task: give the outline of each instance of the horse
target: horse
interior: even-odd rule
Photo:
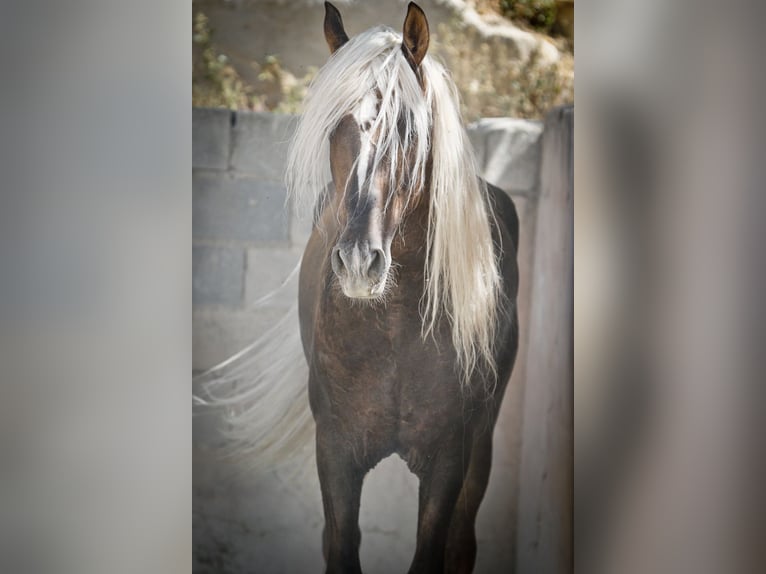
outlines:
[[[488,483],[492,456],[492,434],[518,349],[517,295],[519,222],[515,207],[508,195],[478,178],[475,158],[460,116],[458,92],[444,67],[428,54],[429,28],[423,9],[410,2],[401,34],[380,25],[349,39],[338,8],[325,2],[324,33],[331,55],[311,84],[287,157],[287,189],[295,200],[313,206],[313,227],[300,264],[297,307],[300,341],[270,338],[266,374],[278,376],[297,363],[285,359],[292,344],[304,355],[308,381],[284,376],[276,383],[260,372],[253,384],[229,400],[233,404],[246,395],[252,400],[245,418],[256,427],[256,442],[278,454],[309,436],[313,438],[325,520],[322,548],[328,573],[361,573],[359,515],[363,478],[380,460],[397,453],[420,481],[416,548],[409,573],[472,572],[477,554],[475,520]],[[313,416],[315,433],[306,431]]]

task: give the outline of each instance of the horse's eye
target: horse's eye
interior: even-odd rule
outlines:
[[[372,122],[368,120],[368,121],[363,122],[363,123],[361,126],[361,130],[364,132],[366,132],[370,130],[372,126]]]

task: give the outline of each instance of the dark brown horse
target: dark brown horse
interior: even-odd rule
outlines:
[[[423,65],[430,38],[425,14],[411,2],[401,37],[379,28],[349,41],[338,10],[326,2],[325,35],[333,56],[315,86],[293,148],[291,168],[300,171],[313,161],[310,139],[327,130],[332,184],[318,202],[316,226],[305,250],[300,276],[299,312],[303,347],[309,367],[309,398],[316,425],[316,453],[325,516],[324,551],[328,572],[360,573],[358,516],[364,475],[383,458],[397,452],[420,481],[417,545],[410,572],[471,572],[476,557],[475,519],[488,482],[492,451],[492,432],[518,347],[516,314],[518,218],[512,200],[499,189],[478,182],[462,128],[438,114],[457,115],[454,93],[437,93],[448,80],[433,61]],[[291,183],[312,186],[313,181],[295,176]],[[452,128],[458,133],[433,133]],[[331,94],[334,80],[339,96]]]
[[[488,483],[492,453],[492,433],[518,347],[516,300],[518,286],[517,249],[519,233],[517,213],[509,196],[478,179],[473,153],[461,120],[456,89],[445,70],[428,55],[429,28],[423,10],[410,2],[402,35],[380,26],[348,39],[338,10],[326,2],[324,33],[332,55],[313,82],[288,157],[287,184],[292,196],[314,206],[314,228],[301,261],[299,287],[300,342],[291,315],[247,349],[213,370],[216,403],[230,406],[231,435],[264,467],[280,460],[314,435],[325,518],[323,547],[328,573],[360,573],[358,517],[364,476],[382,459],[396,452],[420,480],[417,546],[410,573],[472,572],[476,556],[475,519]]]

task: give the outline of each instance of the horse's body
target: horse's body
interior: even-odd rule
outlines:
[[[518,280],[515,246],[518,240],[518,219],[512,202],[503,191],[490,186],[497,224],[493,230],[500,260],[504,292],[511,306],[497,333],[497,385],[489,398],[480,392],[472,394],[461,386],[448,321],[443,317],[433,335],[423,340],[419,303],[423,290],[425,213],[413,213],[392,247],[392,256],[399,264],[397,283],[384,306],[352,305],[337,288],[328,257],[339,233],[330,202],[321,215],[322,232],[315,228],[305,250],[300,279],[300,322],[305,354],[310,367],[309,394],[317,431],[317,459],[326,516],[325,553],[334,542],[339,555],[327,563],[331,571],[358,572],[358,514],[363,477],[381,460],[396,452],[421,481],[418,541],[412,572],[471,572],[476,552],[474,521],[488,481],[492,454],[492,433],[504,391],[513,365],[518,344],[516,314],[510,302],[515,302]],[[477,372],[468,387],[483,389],[483,373]]]
[[[388,28],[374,28],[349,40],[337,10],[326,2],[325,36],[333,55],[313,81],[288,157],[287,182],[291,194],[314,203],[315,225],[302,260],[299,283],[300,342],[288,317],[244,350],[210,371],[212,401],[226,407],[234,446],[263,469],[282,461],[314,435],[325,518],[323,545],[328,573],[360,573],[358,516],[364,475],[382,459],[396,452],[420,479],[419,509],[416,552],[410,573],[472,572],[476,556],[475,519],[489,479],[493,430],[518,347],[516,303],[518,276],[516,257],[519,235],[517,211],[507,194],[478,180],[472,150],[460,118],[457,91],[442,66],[425,55],[430,37],[424,12],[411,2],[401,35]],[[308,401],[302,367],[301,352],[308,365]]]
[[[396,452],[420,480],[417,549],[410,572],[471,572],[476,555],[475,518],[488,482],[492,451],[492,432],[516,354],[518,339],[515,303],[518,286],[516,254],[519,232],[516,210],[509,196],[492,186],[482,197],[499,276],[498,306],[493,334],[491,366],[480,362],[465,381],[454,339],[451,317],[442,311],[435,319],[432,330],[424,337],[422,303],[426,281],[428,234],[432,192],[428,169],[422,196],[404,211],[388,246],[380,246],[385,259],[396,263],[396,278],[389,278],[384,299],[356,302],[338,285],[351,251],[332,261],[360,210],[357,204],[348,206],[348,182],[333,169],[334,182],[316,204],[317,221],[305,251],[300,276],[299,310],[302,342],[309,369],[309,400],[316,424],[316,455],[326,521],[323,546],[329,572],[359,572],[359,506],[364,475],[382,459]],[[352,237],[354,248],[367,237],[363,230]],[[472,241],[471,237],[456,236],[453,241]],[[333,151],[331,157],[343,164],[343,158]],[[372,255],[370,269],[381,260]],[[352,134],[346,143],[359,138]],[[328,18],[335,16],[328,7]]]

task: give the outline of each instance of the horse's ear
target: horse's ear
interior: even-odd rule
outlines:
[[[349,40],[348,36],[345,32],[341,15],[337,8],[328,2],[324,2],[325,8],[324,30],[325,38],[332,54]]]
[[[403,27],[403,36],[402,49],[410,64],[416,72],[418,67],[425,56],[429,43],[429,29],[427,20],[424,12],[416,3],[410,2],[408,6],[408,10]]]

